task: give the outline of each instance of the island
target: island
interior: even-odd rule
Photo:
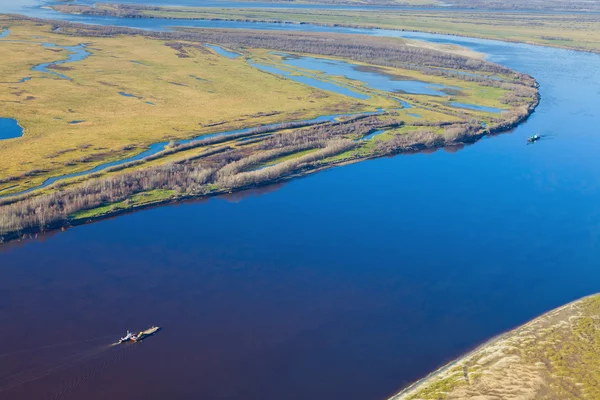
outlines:
[[[455,148],[512,128],[530,116],[540,100],[535,78],[485,60],[483,55],[457,46],[402,39],[325,33],[183,28],[168,32],[56,22],[13,16],[1,16],[2,35],[0,46],[9,61],[0,65],[0,100],[3,104],[3,118],[12,121],[19,133],[0,140],[0,239],[5,242],[50,230],[68,227],[150,205],[216,195],[267,184],[374,157],[446,147]]]

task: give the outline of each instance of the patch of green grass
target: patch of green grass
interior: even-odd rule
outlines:
[[[70,215],[70,218],[75,220],[86,219],[90,219],[121,210],[131,209],[142,205],[154,203],[171,198],[176,194],[175,191],[171,190],[156,189],[151,191],[138,193],[126,200],[97,207],[92,209],[80,211]]]

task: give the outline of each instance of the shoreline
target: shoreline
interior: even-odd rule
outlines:
[[[388,400],[401,400],[401,396],[410,395],[412,391],[417,390],[430,382],[430,381],[456,364],[466,360],[485,348],[500,341],[508,336],[518,330],[524,329],[555,313],[559,312],[574,305],[599,295],[599,293],[594,293],[569,302],[565,304],[542,313],[520,325],[516,326],[496,335],[476,346],[471,350],[445,364],[429,374],[405,387],[400,391],[388,398]]]
[[[108,17],[128,19],[160,19],[176,21],[209,21],[228,22],[251,23],[265,23],[285,25],[310,25],[323,27],[378,30],[384,30],[415,33],[421,33],[478,39],[499,41],[501,42],[522,44],[584,52],[596,54],[600,54],[600,49],[590,49],[566,45],[546,43],[538,43],[531,41],[527,41],[483,35],[473,34],[450,33],[441,31],[422,29],[411,29],[388,27],[381,27],[369,25],[338,23],[304,22],[303,21],[281,20],[258,19],[246,18],[204,18],[200,17],[178,18],[167,16],[137,15],[120,15],[115,12],[108,12],[104,13],[91,11],[75,12],[61,11],[62,5],[49,7],[53,10],[59,13],[69,15],[80,15],[96,17]],[[189,29],[194,29],[194,27],[183,27],[173,26],[168,28],[176,32],[182,28]],[[576,15],[578,13],[566,12],[556,14]],[[147,11],[141,8],[136,10],[135,5],[131,5],[135,11]],[[168,12],[168,6],[156,6],[159,8],[165,8]],[[244,8],[233,8],[236,10],[244,10]],[[535,10],[530,13],[536,14]],[[201,11],[203,7],[198,7]],[[445,10],[438,10],[442,12]]]
[[[531,117],[542,99],[538,91],[535,100],[528,107],[528,113],[512,123],[498,126],[492,129],[483,129],[477,133],[449,143],[426,145],[422,143],[414,143],[399,151],[392,153],[371,155],[364,157],[357,157],[327,164],[313,168],[301,168],[290,173],[276,178],[255,184],[228,189],[220,189],[210,193],[197,195],[189,194],[137,204],[127,208],[117,209],[92,217],[76,218],[69,218],[47,225],[42,230],[38,227],[25,229],[17,232],[10,232],[0,236],[0,249],[4,245],[25,240],[38,238],[38,236],[83,225],[158,206],[179,203],[192,200],[205,200],[219,196],[278,184],[295,179],[305,177],[317,172],[323,171],[331,168],[343,166],[388,156],[396,156],[406,154],[413,154],[431,150],[436,150],[475,143],[486,136],[498,135],[509,131],[517,127]]]

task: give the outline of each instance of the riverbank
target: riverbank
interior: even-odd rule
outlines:
[[[95,16],[109,16],[123,18],[146,18],[155,19],[223,21],[253,23],[308,24],[317,26],[380,29],[441,34],[499,40],[518,43],[525,43],[583,51],[600,52],[600,14],[562,13],[509,12],[505,11],[493,12],[480,11],[476,12],[463,11],[389,10],[385,12],[360,10],[280,9],[261,9],[147,6],[131,4],[100,3],[93,7],[78,5],[57,5],[52,8],[59,12],[73,14]]]
[[[598,315],[600,311],[600,293],[577,300],[551,311],[507,333],[497,336],[469,353],[410,386],[394,396],[390,400],[469,398],[490,396],[528,399],[543,398],[569,399],[598,398],[600,373],[597,373],[600,360],[596,350],[600,342]]]
[[[299,164],[293,169],[271,178],[266,175],[262,180],[237,186],[221,187],[212,186],[209,192],[185,193],[178,193],[172,190],[154,189],[148,192],[137,192],[132,196],[128,196],[128,201],[120,201],[116,203],[104,203],[96,208],[75,211],[66,218],[61,218],[48,224],[35,226],[11,232],[6,232],[0,235],[0,244],[37,237],[37,235],[78,226],[157,206],[192,200],[207,199],[213,197],[276,184],[305,176],[334,167],[339,167],[384,156],[410,154],[444,148],[455,148],[474,143],[485,136],[500,134],[516,127],[530,117],[539,103],[539,93],[533,103],[529,105],[527,114],[521,116],[511,122],[496,126],[491,129],[480,129],[474,132],[467,131],[460,135],[455,135],[444,139],[440,136],[427,134],[420,132],[409,132],[399,140],[395,140],[393,146],[389,144],[382,147],[376,148],[376,152],[347,151],[339,155],[312,162]],[[373,129],[363,132],[363,136],[369,136]],[[34,197],[33,202],[39,202]],[[368,143],[358,142],[364,145]]]
[[[72,224],[148,204],[225,193],[277,181],[351,160],[367,159],[400,152],[462,144],[487,134],[511,129],[531,114],[539,102],[538,85],[531,77],[478,58],[469,57],[455,46],[432,46],[413,41],[362,36],[260,31],[191,29],[175,32],[148,32],[123,28],[57,23],[33,29],[46,21],[15,19],[12,38],[19,39],[38,30],[56,41],[85,43],[89,59],[69,64],[68,79],[27,80],[24,84],[35,99],[38,85],[65,87],[67,95],[61,100],[78,123],[68,123],[69,128],[80,133],[76,138],[57,129],[46,136],[32,135],[32,126],[24,123],[27,134],[21,139],[0,143],[0,150],[16,155],[15,148],[29,149],[29,143],[61,136],[43,151],[28,158],[28,162],[9,166],[26,170],[0,182],[0,235],[7,240]],[[128,118],[133,109],[128,107],[99,124],[93,110],[77,110],[80,82],[96,82],[103,95],[138,105],[142,126],[151,127],[161,142],[150,141],[151,130],[138,130]],[[123,52],[122,42],[138,43],[135,54],[119,54],[134,79],[122,87],[123,72],[114,69],[113,45]],[[95,131],[108,129],[106,121],[117,125],[126,120],[127,126],[113,127],[119,140],[136,140],[135,144],[118,149]],[[240,93],[238,82],[223,78],[223,71],[246,82],[250,73],[267,85],[259,92],[249,88]],[[267,88],[277,95],[268,102],[232,107],[254,93],[264,100]],[[235,130],[221,128],[265,120],[276,123]],[[208,101],[223,84],[220,107]],[[8,48],[28,46],[22,40],[0,42]],[[190,65],[205,64],[202,76],[191,74]],[[161,50],[164,59],[148,58],[147,49]],[[155,94],[165,92],[183,94],[177,99]],[[156,72],[160,73],[149,88],[146,78]],[[64,118],[53,118],[53,123],[64,123]],[[234,97],[228,96],[233,86],[237,86]],[[279,97],[284,109],[272,102]],[[194,111],[198,107],[208,107],[200,114]],[[161,118],[164,113],[178,121]],[[173,133],[166,135],[162,132],[169,127]],[[177,108],[185,97],[185,107]],[[84,140],[75,148],[74,140]],[[139,152],[145,142],[149,148]],[[100,103],[85,104],[96,108]]]

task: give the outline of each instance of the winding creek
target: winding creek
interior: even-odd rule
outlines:
[[[58,392],[63,399],[158,399],[164,392],[177,399],[206,398],[258,400],[285,399],[382,399],[487,339],[570,300],[598,291],[600,242],[600,134],[600,55],[518,44],[417,33],[354,30],[365,34],[397,36],[461,45],[489,54],[489,59],[537,78],[543,101],[529,120],[510,133],[487,138],[463,149],[378,159],[336,168],[276,186],[213,199],[154,208],[0,248],[0,354],[15,350],[17,342],[32,348],[160,324],[165,329],[159,335],[131,351],[110,355],[29,383],[7,393],[12,400],[50,397]],[[47,361],[41,353],[18,358],[10,367],[0,363],[1,374]],[[526,145],[525,138],[538,131],[544,138],[533,145]],[[123,24],[149,24],[162,22],[108,19]]]

